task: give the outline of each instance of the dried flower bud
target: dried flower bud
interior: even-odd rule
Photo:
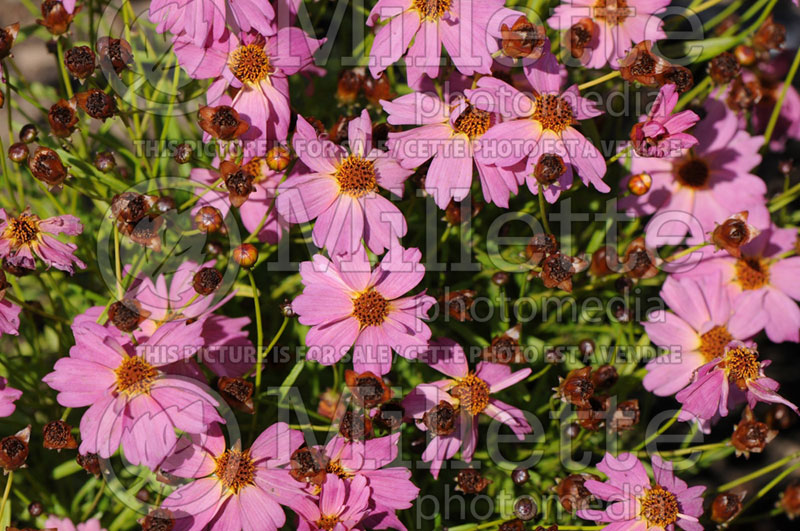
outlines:
[[[750,109],[760,102],[763,96],[763,91],[760,83],[756,80],[746,82],[740,77],[736,77],[729,86],[728,95],[726,99],[726,103],[729,108],[736,112],[742,112]]]
[[[800,515],[800,483],[793,483],[786,488],[782,495],[779,503],[789,518],[792,520]]]
[[[544,355],[544,359],[546,363],[554,365],[558,364],[563,363],[565,358],[564,354],[560,348],[555,348],[551,347],[546,349]]]
[[[19,134],[19,140],[24,143],[29,144],[37,140],[38,136],[38,132],[37,128],[34,124],[30,124],[30,123],[25,125],[20,129]]]
[[[345,69],[340,72],[338,77],[336,97],[341,104],[349,104],[355,101],[362,86],[364,79],[363,73],[353,69]]]
[[[743,454],[748,458],[751,453],[761,453],[768,443],[772,441],[778,434],[778,430],[771,430],[766,424],[756,420],[750,408],[746,407],[743,413],[741,421],[734,427],[734,431],[731,437],[731,444],[734,446],[736,455],[739,456]]]
[[[339,424],[339,433],[346,439],[350,441],[362,441],[371,436],[372,430],[372,421],[364,412],[347,411],[342,417]]]
[[[539,265],[546,256],[554,254],[558,252],[558,244],[555,235],[543,233],[536,233],[531,239],[526,247],[525,251],[528,262],[532,265]]]
[[[612,309],[613,317],[620,323],[624,324],[632,321],[633,317],[632,311],[623,303],[615,304]]]
[[[674,84],[677,92],[680,94],[687,92],[694,84],[694,79],[691,70],[685,67],[677,65],[673,65],[668,68],[659,76],[658,81],[659,85],[662,86],[666,84]]]
[[[662,84],[659,76],[671,67],[670,63],[655,54],[651,51],[652,43],[646,40],[637,44],[630,50],[626,56],[619,60],[620,70],[621,77],[625,80],[631,82],[635,81],[648,86],[654,86]]]
[[[517,499],[514,505],[513,512],[516,517],[523,521],[529,521],[535,518],[538,512],[538,508],[536,504],[530,496],[524,495]]]
[[[162,508],[156,508],[143,518],[139,522],[142,527],[142,531],[170,531],[174,528],[175,522],[175,518],[173,514],[170,510]]]
[[[779,171],[785,176],[789,176],[792,173],[794,165],[794,161],[791,159],[786,159],[779,161],[778,166]]]
[[[173,197],[167,196],[162,195],[157,197],[153,207],[154,210],[163,214],[175,209],[176,209],[177,205],[175,200]]]
[[[228,191],[231,204],[235,207],[239,207],[246,201],[250,194],[256,190],[253,184],[254,176],[245,169],[238,165],[229,161],[222,161],[219,168],[221,177]]]
[[[521,330],[521,324],[517,324],[503,334],[492,339],[490,346],[484,349],[482,353],[483,359],[490,362],[506,364],[513,363],[521,363],[525,361],[521,350],[519,341]]]
[[[610,246],[604,246],[595,251],[591,256],[590,273],[596,277],[603,277],[614,273],[619,268],[618,257],[615,249]]]
[[[317,410],[318,413],[328,419],[333,420],[340,417],[344,414],[345,404],[340,401],[341,394],[329,387],[320,397]]]
[[[498,531],[525,531],[525,525],[523,521],[517,518],[510,520],[503,523],[498,527]]]
[[[592,41],[597,34],[597,30],[596,26],[591,18],[583,18],[568,29],[564,36],[564,45],[574,59],[582,59],[586,53],[586,48]]]
[[[94,161],[94,165],[97,169],[103,173],[108,173],[114,170],[116,163],[114,155],[110,152],[106,151],[103,151],[96,154]]]
[[[726,84],[730,82],[739,75],[741,69],[735,55],[731,52],[725,51],[711,60],[708,67],[708,72],[714,82],[721,85]]]
[[[158,233],[164,222],[164,218],[160,216],[155,217],[149,215],[135,223],[126,223],[119,220],[118,227],[121,233],[129,237],[131,241],[137,244],[160,253],[161,247],[161,240]]]
[[[126,333],[133,332],[145,320],[149,317],[150,312],[144,309],[138,301],[128,298],[115,302],[108,308],[108,320],[119,330]]]
[[[638,237],[631,242],[627,248],[623,257],[623,269],[629,277],[636,279],[644,279],[651,278],[659,273],[657,266],[658,261],[654,252],[650,250],[646,247],[644,237]]]
[[[258,249],[253,245],[248,243],[244,243],[235,248],[232,253],[232,258],[236,263],[245,268],[251,268],[256,262],[258,258]]]
[[[558,181],[566,172],[566,166],[562,158],[558,155],[550,153],[545,153],[540,157],[535,166],[533,173],[534,178],[542,185],[546,187]]]
[[[0,439],[0,466],[7,472],[26,467],[26,460],[28,456],[31,427],[30,425],[13,435],[8,436]]]
[[[325,479],[328,460],[324,454],[318,448],[312,448],[304,447],[295,451],[290,458],[290,474],[295,480],[312,483],[316,485],[322,485]]]
[[[559,481],[554,489],[563,508],[570,513],[588,508],[590,504],[594,501],[594,497],[588,489],[584,485],[587,480],[600,480],[598,476],[587,473],[572,474]]]
[[[767,413],[766,418],[766,423],[771,429],[784,430],[789,429],[796,421],[795,413],[787,406],[783,404],[774,404]]]
[[[542,270],[540,276],[546,288],[558,288],[568,292],[572,291],[572,276],[588,267],[588,262],[578,257],[571,257],[561,253],[557,252],[546,257],[542,263]]]
[[[9,56],[12,47],[20,29],[20,25],[19,22],[0,28],[0,60],[4,59]]]
[[[203,232],[210,233],[220,231],[224,225],[224,221],[221,213],[217,208],[207,205],[200,208],[195,215],[195,222],[197,229]]]
[[[125,192],[113,196],[111,203],[111,211],[113,218],[128,223],[138,222],[146,216],[155,203],[156,199],[154,196],[138,194],[134,192]]]
[[[605,390],[610,388],[618,381],[619,377],[618,373],[615,367],[611,365],[602,365],[592,372],[591,377],[592,384],[596,390]]]
[[[748,211],[742,211],[726,219],[722,224],[718,224],[711,233],[711,239],[717,249],[723,249],[733,256],[737,258],[741,257],[741,252],[740,248],[751,241],[761,232],[748,223]]]
[[[91,117],[103,121],[113,116],[116,112],[116,104],[114,98],[99,89],[90,89],[87,91],[76,94],[75,98],[78,106]]]
[[[619,403],[609,422],[609,426],[612,430],[617,432],[630,430],[639,423],[640,417],[640,409],[637,399],[631,399]]]
[[[464,469],[459,472],[456,478],[457,485],[456,490],[459,490],[467,494],[476,494],[484,491],[491,481],[481,475],[479,471],[474,469]]]
[[[757,31],[752,39],[753,45],[757,50],[765,52],[781,49],[786,39],[786,26],[775,22],[771,13]]]
[[[451,404],[445,401],[440,401],[439,404],[423,414],[422,422],[434,436],[444,436],[452,434],[455,430],[455,425],[458,414]]]
[[[48,423],[43,427],[43,445],[45,449],[55,450],[68,449],[75,449],[78,445],[71,432],[71,426],[62,420],[56,420]]]
[[[101,471],[98,455],[93,453],[88,453],[86,454],[78,454],[76,457],[76,462],[85,470],[89,473],[97,477],[100,477]]]
[[[471,208],[471,217],[475,217],[482,210],[483,206],[480,202],[475,200],[471,195],[469,199],[456,203],[455,201],[451,200],[445,209],[445,218],[449,224],[454,226],[459,225],[465,220],[464,213],[465,215],[466,201],[468,201]]]
[[[567,438],[571,440],[576,438],[580,433],[580,425],[574,422],[567,424],[564,430],[564,434],[565,434]]]
[[[65,51],[64,56],[64,64],[72,76],[82,81],[93,74],[96,64],[96,56],[89,46],[76,46]]]
[[[606,422],[609,405],[607,396],[594,394],[588,400],[589,406],[577,406],[576,416],[579,426],[588,431],[598,431],[604,426]]]
[[[272,148],[267,152],[265,157],[267,166],[274,171],[284,171],[288,166],[292,159],[291,154],[285,147],[277,146]]]
[[[652,186],[653,181],[651,175],[647,173],[640,173],[632,176],[628,181],[627,187],[632,194],[637,196],[641,196],[647,193]],[[638,149],[636,153],[639,153]]]
[[[756,56],[755,52],[752,47],[745,45],[741,44],[734,47],[734,54],[737,60],[741,65],[746,66],[752,66],[756,61]]]
[[[383,404],[379,408],[378,414],[373,418],[374,423],[378,426],[388,431],[392,432],[398,430],[402,425],[404,413],[404,409],[399,401],[394,400]]]
[[[591,367],[588,366],[583,368],[570,371],[565,378],[560,378],[559,386],[556,390],[559,397],[566,402],[581,407],[591,407],[589,400],[594,393],[594,386],[591,379]]]
[[[498,286],[502,286],[508,283],[510,279],[509,273],[502,271],[498,271],[492,275],[491,279],[492,283]]]
[[[393,99],[395,95],[392,91],[391,85],[387,77],[388,76],[381,76],[375,79],[371,76],[365,76],[363,84],[363,90],[366,98],[372,105],[379,106],[380,104],[380,100],[389,100]]]
[[[446,293],[437,300],[451,317],[461,322],[472,320],[470,313],[474,301],[477,294],[474,290],[459,290]]]
[[[253,383],[241,378],[224,376],[219,378],[217,383],[217,387],[221,395],[228,405],[237,410],[250,414],[254,413],[254,406],[252,398],[254,387]]]
[[[520,486],[528,482],[530,478],[530,472],[526,469],[521,468],[517,468],[511,472],[511,476],[512,480],[515,485]]]
[[[52,35],[57,36],[66,33],[75,15],[80,9],[79,5],[75,8],[72,14],[68,13],[62,4],[60,0],[43,0],[41,7],[41,12],[42,18],[35,21],[40,25],[45,26]]]
[[[393,394],[381,377],[371,372],[357,373],[351,370],[345,370],[345,382],[357,404],[367,409],[372,408],[386,402],[392,398]]]
[[[20,164],[24,162],[28,159],[29,155],[29,149],[26,143],[18,142],[11,144],[8,149],[8,158],[12,161],[16,163]]]
[[[591,359],[591,356],[595,353],[596,345],[592,339],[588,338],[581,339],[578,344],[578,349],[585,363]],[[594,382],[594,376],[593,379]]]
[[[181,143],[181,144],[177,146],[173,155],[174,160],[179,164],[185,164],[191,161],[193,154],[193,149],[190,145],[185,143]]]
[[[50,108],[48,114],[48,120],[51,130],[52,135],[58,137],[65,138],[71,135],[74,131],[78,122],[77,107],[74,99],[68,100],[61,99]]]
[[[711,506],[711,520],[720,524],[727,522],[734,518],[742,510],[742,502],[744,494],[738,494],[731,492],[724,492],[717,495],[714,499]]]
[[[280,306],[281,314],[285,317],[296,317],[296,312],[294,311],[290,301],[286,298]]]
[[[222,273],[212,267],[207,267],[199,270],[193,277],[193,288],[199,295],[204,296],[210,295],[212,293],[219,287],[223,279]]]
[[[503,53],[507,56],[515,59],[522,58],[538,59],[542,55],[546,38],[544,27],[535,25],[528,20],[526,16],[520,16],[513,24],[510,28],[505,24],[501,25],[502,47]]]
[[[113,69],[118,76],[124,69],[129,68],[133,61],[133,56],[131,47],[129,43],[123,39],[110,38],[104,36],[97,40],[96,48],[99,59],[100,65],[104,72],[108,72]]]
[[[232,107],[225,105],[215,107],[203,106],[198,112],[198,124],[203,130],[214,138],[222,140],[232,140],[238,138],[249,129],[249,124],[245,121],[241,119],[239,113]]]
[[[30,503],[28,507],[28,511],[31,516],[36,517],[40,515],[44,512],[44,508],[43,503],[36,501]]]
[[[52,190],[59,190],[64,181],[67,177],[67,171],[61,160],[60,156],[54,150],[40,145],[35,151],[32,157],[29,158],[28,163],[29,168],[33,176],[38,180],[42,181]]]

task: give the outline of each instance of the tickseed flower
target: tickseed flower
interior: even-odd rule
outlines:
[[[44,528],[46,529],[58,531],[106,531],[106,529],[102,527],[100,520],[96,518],[93,518],[81,523],[75,524],[68,518],[61,518],[51,514],[44,523]]]
[[[5,298],[6,291],[10,285],[6,278],[5,271],[0,270],[0,334],[18,335],[19,323],[20,325],[19,315],[21,311],[21,307]],[[4,379],[0,376],[0,396],[2,396],[5,383]],[[1,404],[0,406],[0,417],[8,415],[1,414],[5,409]],[[12,406],[8,414],[14,411]],[[0,403],[4,401],[0,398]]]
[[[671,462],[663,460],[657,453],[651,457],[654,481],[649,478],[643,464],[631,453],[621,453],[617,458],[608,452],[596,468],[608,477],[605,482],[589,479],[584,482],[585,488],[596,497],[610,503],[605,510],[579,509],[576,514],[583,519],[609,523],[608,529],[640,529],[644,531],[672,529],[676,526],[687,531],[703,531],[703,526],[697,521],[703,512],[703,486],[688,487],[687,483],[674,476]]]
[[[641,117],[639,123],[635,124],[630,135],[634,151],[639,155],[645,157],[661,157],[677,155],[684,149],[690,148],[697,144],[698,140],[690,134],[683,132],[694,126],[699,119],[698,115],[692,111],[683,111],[673,114],[674,109],[678,101],[679,95],[673,83],[662,86],[648,114]]]
[[[0,377],[0,418],[10,416],[15,410],[17,406],[13,403],[22,396],[22,391],[8,386],[8,381],[5,377]]]
[[[369,511],[370,489],[365,478],[361,475],[348,482],[344,481],[335,475],[329,474],[326,478],[319,496],[318,504],[303,498],[304,503],[298,504],[297,511],[302,518],[297,527],[297,531],[349,531],[353,529],[361,529],[361,523]]]
[[[84,270],[86,265],[73,254],[78,246],[60,241],[53,235],[64,234],[75,236],[82,232],[83,227],[78,218],[71,215],[56,216],[42,220],[28,208],[16,217],[9,217],[4,209],[0,209],[0,256],[8,261],[11,265],[35,270],[35,256],[48,266],[74,274],[74,264]]]

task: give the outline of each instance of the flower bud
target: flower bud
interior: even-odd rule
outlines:
[[[249,129],[249,124],[240,118],[239,113],[232,107],[225,105],[214,107],[207,106],[201,107],[198,113],[198,124],[203,130],[214,138],[228,141],[239,137]]]
[[[658,78],[658,83],[661,87],[665,84],[674,84],[677,92],[680,94],[687,92],[694,84],[693,74],[688,68],[677,65],[672,65],[665,70]]]
[[[135,223],[141,220],[148,214],[155,202],[155,196],[144,195],[133,192],[125,192],[115,195],[112,199],[110,209],[114,219],[127,223]]]
[[[365,96],[370,103],[375,106],[380,106],[380,100],[391,100],[394,96],[388,76],[381,76],[375,79],[371,76],[365,76],[363,84],[363,88]]]
[[[156,508],[149,512],[148,515],[141,519],[139,522],[142,527],[142,531],[172,531],[175,524],[175,519],[174,515],[170,510],[163,508]]]
[[[617,432],[631,430],[635,425],[639,423],[640,417],[640,411],[639,404],[637,399],[631,399],[619,403],[609,422],[609,426],[611,430]]]
[[[581,19],[575,24],[571,26],[564,36],[564,45],[574,59],[581,59],[586,52],[586,48],[591,42],[598,30],[592,19],[587,17]]]
[[[75,15],[81,8],[77,6],[71,14],[67,12],[60,0],[43,0],[41,7],[41,12],[42,18],[35,21],[40,25],[46,27],[51,34],[55,36],[61,35],[67,32],[72,21]]]
[[[78,106],[91,117],[103,121],[113,116],[116,112],[116,104],[114,98],[99,89],[90,89],[87,91],[76,94],[75,98]]]
[[[627,187],[632,194],[637,196],[641,196],[647,193],[650,189],[652,185],[652,177],[647,173],[640,173],[632,176],[628,181]]]
[[[193,154],[193,149],[189,144],[183,143],[178,145],[173,156],[174,160],[179,164],[185,164],[191,161]]]
[[[779,503],[788,516],[792,520],[800,515],[800,483],[793,483],[784,490]]]
[[[751,47],[746,45],[741,44],[736,46],[734,50],[734,54],[737,60],[741,65],[746,66],[751,66],[755,63],[756,59],[755,51]]]
[[[54,449],[59,451],[62,449],[75,449],[78,445],[71,432],[71,426],[62,420],[57,420],[47,423],[43,428],[43,445],[45,449]]]
[[[170,196],[160,195],[162,196],[158,196],[153,206],[154,210],[163,214],[168,212],[177,208],[176,202],[174,198]]]
[[[25,125],[20,129],[19,134],[19,140],[27,144],[31,143],[37,140],[38,134],[37,127],[33,124],[29,124],[31,123]]]
[[[528,482],[530,478],[529,470],[521,468],[516,468],[511,474],[512,481],[515,485],[520,486]]]
[[[64,56],[64,63],[67,69],[72,76],[82,81],[93,74],[96,66],[96,56],[89,46],[76,46],[65,51]]]
[[[285,147],[277,146],[270,149],[265,156],[267,166],[274,171],[284,171],[292,160],[290,152]]]
[[[445,294],[439,297],[438,301],[448,312],[451,317],[461,322],[472,320],[470,313],[471,308],[474,303],[477,293],[473,290],[457,290]]]
[[[615,367],[611,365],[602,365],[592,372],[591,376],[591,380],[596,390],[605,390],[610,388],[618,381],[619,377],[618,373]]]
[[[111,152],[107,151],[103,151],[96,154],[94,161],[94,165],[97,169],[103,173],[108,173],[114,170],[116,166],[116,162],[114,156]]]
[[[521,363],[525,361],[520,345],[519,341],[521,330],[521,325],[517,324],[501,335],[493,338],[489,346],[482,353],[483,360],[493,363],[509,364],[510,363]]]
[[[726,84],[730,82],[739,75],[741,69],[736,57],[733,53],[726,51],[715,57],[709,62],[708,72],[714,82],[719,85]]]
[[[711,506],[711,520],[720,524],[727,522],[734,518],[742,510],[742,501],[745,494],[736,494],[732,492],[724,492],[717,495],[714,499]]]
[[[29,168],[33,176],[37,179],[43,182],[52,190],[59,189],[67,177],[67,171],[62,162],[58,153],[51,149],[40,145],[35,151],[32,157],[29,158],[28,163]]]
[[[588,267],[588,262],[578,257],[573,257],[557,252],[546,257],[542,263],[542,270],[540,276],[546,288],[557,288],[569,292],[572,290],[572,276]]]
[[[20,23],[15,23],[0,29],[0,60],[2,60],[9,56],[11,49],[20,29]]]
[[[498,531],[525,531],[525,523],[521,520],[517,518],[510,520],[503,523],[498,527]]]
[[[223,280],[223,275],[217,270],[211,267],[207,267],[199,270],[193,277],[193,288],[199,295],[204,296],[209,295],[217,289]]]
[[[100,62],[100,65],[104,72],[108,72],[113,69],[118,76],[124,69],[129,68],[133,61],[133,56],[131,47],[129,43],[123,39],[110,38],[105,36],[98,39],[96,46]]]
[[[235,248],[232,253],[232,258],[236,263],[245,268],[251,268],[256,262],[258,258],[258,249],[253,245],[248,243],[244,243]]]
[[[133,332],[141,323],[149,317],[150,312],[142,308],[141,304],[137,301],[132,299],[122,299],[124,300],[114,302],[108,309],[108,320],[119,330],[126,333]]]
[[[457,485],[456,490],[459,490],[467,494],[476,494],[484,491],[491,481],[481,475],[479,471],[471,468],[462,470],[457,474],[456,481]]]
[[[311,483],[317,485],[322,485],[327,474],[326,467],[329,461],[322,451],[317,448],[303,447],[297,450],[291,455],[290,462],[290,475],[296,480]]]
[[[559,247],[555,236],[551,234],[547,234],[542,232],[534,235],[526,246],[525,253],[529,263],[532,265],[539,265],[546,256],[557,253]]]
[[[66,100],[62,99],[50,107],[48,114],[48,120],[51,130],[51,134],[56,137],[65,138],[70,136],[75,130],[78,120],[78,116],[76,110],[76,104],[74,100]]]
[[[536,504],[529,495],[522,496],[515,502],[513,510],[515,516],[523,521],[529,521],[535,518],[538,512],[538,508]]]
[[[218,380],[217,387],[222,397],[232,408],[251,414],[254,412],[254,407],[252,397],[254,389],[254,384],[242,378],[223,377]]]
[[[595,251],[591,256],[590,273],[596,277],[603,277],[614,273],[619,267],[618,257],[615,249],[611,246],[604,246]]]
[[[26,460],[28,456],[31,427],[30,425],[14,434],[0,439],[0,466],[7,472],[26,467]]]
[[[761,84],[756,80],[746,82],[740,77],[736,77],[729,86],[728,95],[725,101],[728,107],[735,112],[741,112],[751,109],[760,102],[763,96],[763,92]]]
[[[12,161],[16,163],[23,163],[28,159],[29,155],[29,149],[26,143],[19,142],[17,143],[13,143],[8,149],[8,158]]]
[[[636,279],[644,279],[651,278],[659,273],[656,265],[658,261],[654,253],[646,247],[644,237],[638,237],[631,242],[627,248],[623,257],[623,269],[629,277]]]
[[[36,517],[40,515],[44,512],[44,507],[42,503],[37,501],[33,501],[28,506],[28,511],[31,516]]]
[[[197,229],[203,232],[210,233],[220,231],[224,225],[224,221],[221,213],[217,208],[207,205],[200,208],[195,215],[195,222]]]
[[[760,51],[765,52],[781,49],[786,39],[786,26],[775,22],[771,13],[762,24],[753,37],[752,41],[755,48]]]

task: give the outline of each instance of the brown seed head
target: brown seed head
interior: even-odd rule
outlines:
[[[71,426],[62,420],[57,420],[47,423],[43,428],[43,445],[45,449],[53,449],[57,450],[66,449],[75,449],[78,445],[71,432]]]
[[[482,476],[478,470],[472,469],[464,469],[459,472],[456,478],[457,485],[456,489],[468,494],[476,494],[484,491],[491,482],[490,480]]]
[[[199,270],[193,277],[193,287],[198,294],[202,296],[207,296],[214,292],[220,285],[223,279],[222,273],[212,267],[207,267]]]
[[[542,55],[546,39],[546,35],[543,26],[537,26],[532,23],[524,16],[520,16],[513,24],[510,28],[505,24],[501,25],[502,47],[503,53],[507,56],[515,59],[522,58],[538,59]]]
[[[198,125],[207,133],[213,137],[222,140],[232,140],[239,137],[249,129],[249,124],[245,121],[241,119],[239,113],[232,107],[225,105],[215,107],[203,106],[198,112]]]
[[[78,106],[91,117],[103,121],[113,116],[116,112],[116,104],[114,98],[103,91],[98,89],[91,89],[74,95]]]
[[[131,47],[129,43],[123,39],[110,38],[105,36],[98,39],[96,45],[101,67],[106,73],[112,70],[119,75],[124,69],[129,68],[133,61],[133,56]]]
[[[78,116],[76,111],[77,107],[74,100],[68,100],[61,99],[50,108],[48,114],[48,121],[50,125],[51,132],[54,136],[64,138],[70,136],[75,129],[78,122]]]
[[[96,64],[96,56],[89,46],[76,46],[65,51],[64,56],[64,63],[71,75],[80,80],[84,80],[88,77],[93,74]]]
[[[58,153],[51,149],[40,145],[35,151],[32,157],[29,158],[28,163],[29,168],[33,176],[37,179],[43,182],[51,189],[59,189],[64,181],[67,177],[67,171]]]
[[[724,492],[717,495],[714,499],[711,506],[711,520],[720,524],[727,522],[736,516],[742,510],[742,502],[744,495],[731,492]]]
[[[26,460],[28,456],[31,426],[30,425],[13,435],[8,436],[0,439],[0,466],[7,472],[26,467]]]

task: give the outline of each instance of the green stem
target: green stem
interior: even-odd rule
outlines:
[[[800,49],[798,49],[795,54],[794,59],[786,78],[780,94],[771,115],[764,134],[764,146],[768,146],[772,135],[776,126],[784,100],[800,65]]]
[[[717,487],[716,491],[721,492],[729,490],[735,487],[748,482],[781,467],[795,459],[800,458],[800,452],[796,452],[784,458],[760,469],[730,482],[724,484]]]
[[[631,150],[631,146],[629,145],[627,146],[621,150],[609,159],[606,162],[607,166],[615,162],[619,159],[624,156]]]
[[[756,495],[745,503],[741,510],[734,518],[738,518],[758,500],[764,496],[773,488],[791,473],[800,468],[800,462],[798,462],[789,467],[784,470],[758,491]]]
[[[706,246],[711,244],[711,242],[703,242],[703,243],[693,246],[678,252],[664,259],[664,262],[671,262],[688,255],[695,251],[696,251]]]
[[[661,457],[672,457],[685,455],[705,451],[712,450],[725,447],[729,445],[729,440],[719,442],[678,449],[669,451],[657,452]],[[649,454],[645,451],[641,451],[636,454],[640,457],[645,457]]]
[[[543,226],[547,234],[552,234],[547,216],[547,212],[544,195],[543,193],[544,189],[542,184],[540,182],[538,192],[538,197],[539,207],[541,215]]]
[[[14,474],[13,470],[9,472],[5,488],[2,499],[0,502],[0,521],[2,521],[6,503],[7,503],[13,480]]]
[[[616,70],[609,73],[593,80],[587,82],[579,85],[578,88],[581,91],[586,89],[597,85],[620,76],[620,71]]]
[[[657,432],[648,437],[641,443],[634,448],[633,451],[636,452],[644,448],[651,442],[657,438],[676,422],[681,411],[680,408],[673,416],[672,418],[659,428]]]
[[[84,521],[91,515],[97,506],[105,490],[106,482],[102,481],[101,485],[92,503],[88,509],[83,513],[81,520]]]

